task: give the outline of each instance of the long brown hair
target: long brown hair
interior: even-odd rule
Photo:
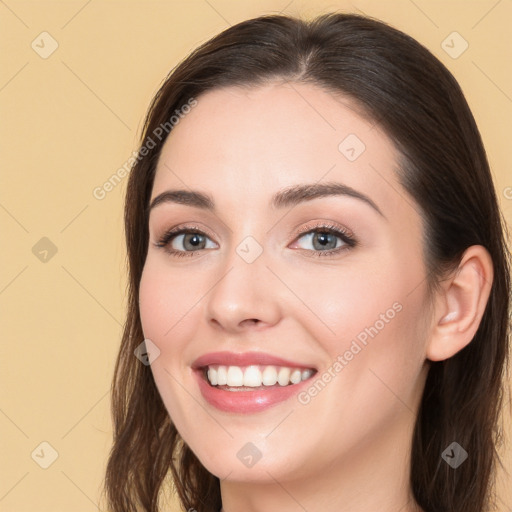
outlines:
[[[309,21],[278,15],[263,16],[234,25],[199,47],[170,73],[152,101],[144,126],[140,145],[151,149],[139,154],[128,180],[125,209],[125,229],[129,270],[128,311],[112,387],[113,443],[107,466],[104,488],[111,512],[158,511],[159,498],[170,476],[183,507],[201,512],[218,512],[221,506],[220,480],[206,470],[181,438],[170,419],[157,390],[150,367],[140,363],[133,351],[143,340],[138,301],[139,284],[148,248],[148,207],[157,161],[166,138],[154,136],[177,110],[206,91],[225,86],[250,86],[281,80],[309,83],[352,98],[366,115],[384,129],[400,153],[398,180],[415,200],[424,222],[424,246],[429,283],[434,289],[446,270],[456,267],[464,251],[472,245],[483,245],[491,254],[495,277],[483,318],[472,342],[449,360],[431,363],[412,441],[411,485],[416,501],[425,512],[482,512],[490,506],[500,435],[499,421],[504,389],[503,377],[507,364],[509,328],[510,256],[505,240],[505,223],[500,213],[487,158],[477,126],[458,83],[444,65],[413,38],[377,20],[353,14],[330,13]],[[440,454],[455,440],[471,455],[456,471],[443,461]]]

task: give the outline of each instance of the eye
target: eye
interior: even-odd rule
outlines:
[[[306,228],[308,231],[296,240],[304,239],[309,247],[300,246],[298,247],[309,252],[314,256],[326,256],[333,255],[356,246],[357,243],[352,234],[342,228],[329,224],[327,225],[323,224],[317,226]]]
[[[313,227],[309,226],[300,230],[301,235],[296,239],[295,246],[300,240],[305,239],[308,244],[312,244],[313,249],[299,245],[291,248],[298,248],[307,252],[314,256],[327,256],[334,255],[357,245],[356,241],[352,234],[345,229],[331,224],[321,224]],[[196,227],[182,227],[178,228],[174,228],[164,233],[155,245],[159,247],[163,247],[170,255],[179,257],[196,255],[200,250],[217,248],[217,245],[200,229]]]
[[[212,242],[207,235],[197,228],[185,227],[176,229],[176,228],[166,231],[156,244],[159,247],[165,247],[168,252],[174,256],[193,256],[195,252],[204,249],[216,248],[216,244]],[[208,241],[212,243],[208,246]]]

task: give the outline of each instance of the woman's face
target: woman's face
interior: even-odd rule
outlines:
[[[354,470],[391,453],[404,462],[426,376],[425,352],[428,339],[427,292],[422,251],[422,222],[415,204],[396,179],[397,153],[385,134],[354,111],[347,100],[340,100],[314,85],[294,83],[242,89],[233,87],[213,90],[197,98],[197,105],[184,115],[168,137],[158,163],[151,200],[157,198],[149,217],[150,243],[140,286],[140,310],[144,335],[161,351],[150,366],[161,397],[181,436],[210,472],[228,480],[269,482],[306,478],[321,471]],[[185,231],[166,236],[171,228]],[[192,192],[209,197],[201,202]],[[207,372],[215,385],[207,382]]]

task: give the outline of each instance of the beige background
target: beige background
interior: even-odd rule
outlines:
[[[4,248],[0,269],[0,305],[2,309],[2,351],[0,355],[0,429],[1,435],[0,512],[95,511],[111,436],[108,393],[123,320],[125,275],[122,230],[122,203],[126,179],[99,201],[92,193],[123,165],[136,147],[143,116],[153,94],[168,71],[193,48],[226,27],[247,18],[275,11],[310,16],[331,10],[360,11],[382,19],[417,38],[447,65],[461,84],[480,127],[493,170],[496,186],[508,224],[512,219],[512,187],[510,140],[512,129],[512,38],[511,34],[512,4],[511,0],[451,1],[328,1],[284,0],[247,1],[221,0],[153,1],[0,1],[1,44],[0,89],[1,149],[0,218]],[[465,52],[453,59],[442,47],[443,41],[455,30],[470,44]],[[512,510],[512,494],[502,476],[500,512]],[[451,51],[460,51],[463,41],[454,37]],[[52,449],[59,455],[46,470],[39,465],[51,462]],[[511,447],[506,454],[508,470],[512,473]],[[55,52],[47,56],[53,44],[59,44]]]

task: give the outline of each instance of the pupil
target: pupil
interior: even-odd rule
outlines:
[[[326,247],[330,242],[331,246],[328,248],[334,248],[336,244],[336,239],[329,241],[329,237],[333,237],[334,236],[330,233],[319,233],[317,237],[317,239],[321,245],[322,248],[326,248]],[[334,247],[332,244],[333,240],[334,242]]]
[[[194,247],[197,247],[200,243],[201,245],[201,236],[197,234],[192,234],[189,239],[188,242],[188,243]]]

